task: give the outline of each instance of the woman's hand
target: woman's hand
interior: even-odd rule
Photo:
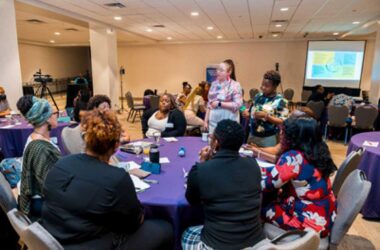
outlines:
[[[203,124],[204,131],[208,131],[209,125],[207,120],[205,120]]]
[[[212,150],[210,146],[206,146],[204,147],[203,147],[199,153],[200,162],[203,162],[208,160],[211,159],[211,158],[213,154]]]
[[[211,101],[210,107],[211,105],[212,109],[214,109],[218,107],[219,103],[219,101],[213,101],[212,103]]]
[[[267,117],[267,113],[263,111],[258,111],[254,113],[255,120],[256,119],[265,119]]]

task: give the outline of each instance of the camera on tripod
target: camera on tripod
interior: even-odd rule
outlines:
[[[45,85],[48,83],[49,83],[53,82],[53,78],[51,78],[51,75],[45,74],[47,75],[42,74],[41,69],[38,70],[40,71],[38,71],[33,75],[34,79],[34,81],[42,84]]]

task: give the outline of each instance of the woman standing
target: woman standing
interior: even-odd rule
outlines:
[[[201,113],[205,112],[205,103],[202,96],[204,91],[202,86],[197,86],[193,92],[187,97],[185,104],[183,108],[184,114],[186,119],[187,125],[199,126],[203,126],[204,121],[199,117],[197,115],[198,111],[203,112]]]
[[[60,157],[60,152],[57,146],[50,141],[50,130],[57,127],[57,112],[53,112],[52,108],[48,101],[44,99],[40,99],[33,96],[22,96],[17,103],[17,107],[22,114],[34,128],[33,132],[29,137],[25,146],[23,157],[23,168],[21,176],[21,187],[19,199],[19,207],[22,212],[29,216],[32,220],[40,217],[43,198],[41,194],[46,175],[55,163]]]
[[[234,67],[233,63],[222,62],[219,66],[217,70],[217,80],[213,82],[209,91],[208,99],[208,103],[207,107],[205,120],[204,125],[205,129],[209,129],[209,133],[213,133],[214,130],[218,122],[224,119],[230,119],[239,122],[239,110],[243,103],[242,98],[242,90],[239,82],[234,81],[231,77]]]

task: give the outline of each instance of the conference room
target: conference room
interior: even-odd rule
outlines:
[[[303,249],[380,249],[380,175],[378,169],[380,156],[380,1],[376,0],[115,0],[2,0],[0,4],[0,170],[0,249]]]

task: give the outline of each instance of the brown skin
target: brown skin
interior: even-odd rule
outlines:
[[[213,135],[210,136],[211,142],[210,140],[210,145],[208,146],[203,147],[199,153],[199,156],[200,162],[203,162],[211,159],[219,148],[219,143],[215,136]]]
[[[11,110],[8,108],[8,109],[1,112],[0,111],[0,116],[4,116],[9,115]],[[5,93],[5,91],[0,91],[0,95],[4,95]]]
[[[263,79],[262,84],[260,88],[264,95],[267,96],[271,97],[277,94],[276,93],[277,86],[274,85],[271,80],[265,79]],[[279,125],[283,123],[283,120],[279,118],[277,118],[268,114],[264,111],[258,111],[254,113],[255,120],[256,119],[261,119],[261,120],[265,119],[269,122],[276,125]]]
[[[155,117],[159,120],[165,119],[168,115],[169,111],[173,108],[173,106],[170,100],[169,96],[165,95],[164,95],[160,97],[159,106],[159,112],[156,113]]]

